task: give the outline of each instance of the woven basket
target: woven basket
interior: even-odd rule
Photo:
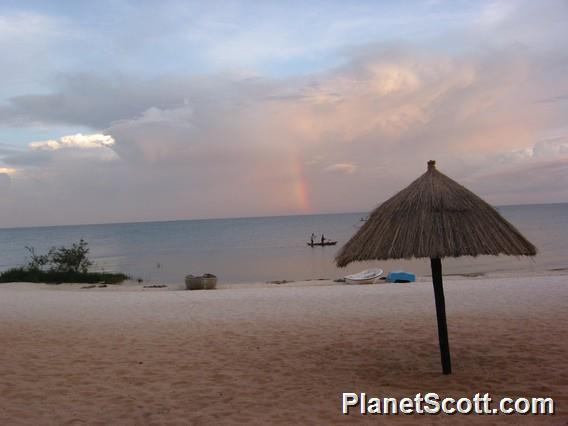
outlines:
[[[186,289],[189,290],[199,290],[204,289],[204,284],[203,279],[202,277],[198,277],[191,275],[187,275],[185,279]]]
[[[215,275],[211,274],[204,274],[202,278],[203,284],[203,288],[208,290],[213,289],[215,289],[217,282],[217,278]]]
[[[185,279],[186,289],[189,290],[199,290],[204,289],[208,290],[216,288],[217,281],[217,277],[212,274],[205,274],[202,276],[187,275]]]

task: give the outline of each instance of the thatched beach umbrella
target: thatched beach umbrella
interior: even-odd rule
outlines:
[[[438,324],[438,332],[442,365],[444,374],[451,374],[451,363],[447,329],[443,288],[441,258],[446,257],[493,255],[534,256],[537,249],[492,207],[470,191],[435,169],[435,161],[429,161],[427,171],[407,187],[386,201],[372,212],[366,222],[360,229],[342,248],[336,258],[337,266],[343,267],[355,261],[420,258],[430,258]]]

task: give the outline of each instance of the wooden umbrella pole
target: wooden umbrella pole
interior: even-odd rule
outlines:
[[[441,361],[443,370],[443,374],[451,374],[451,361],[445,309],[445,301],[443,287],[441,258],[431,258],[431,264],[432,276],[435,298],[437,319],[439,342],[441,357]]]

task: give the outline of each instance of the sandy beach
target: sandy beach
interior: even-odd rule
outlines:
[[[323,281],[277,285],[239,285],[211,291],[178,291],[127,286],[81,289],[81,285],[0,284],[0,425],[140,424],[327,424],[391,422],[397,424],[431,423],[518,424],[568,424],[568,275],[530,277],[445,279],[446,301],[454,375],[441,375],[432,284],[426,280],[411,284],[352,286]],[[455,398],[488,392],[495,400],[504,397],[553,397],[557,414],[553,416],[383,416],[341,415],[341,392],[363,392],[378,396],[401,397],[430,392]]]

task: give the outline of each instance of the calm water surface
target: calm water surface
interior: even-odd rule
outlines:
[[[225,283],[257,282],[280,279],[296,280],[322,278],[335,278],[373,266],[378,266],[386,270],[403,269],[422,275],[429,275],[429,259],[352,264],[346,269],[337,269],[332,260],[339,249],[356,231],[366,213],[337,214],[252,218],[94,225],[5,229],[0,229],[0,270],[24,264],[28,256],[25,246],[32,246],[41,254],[54,244],[68,246],[82,238],[88,242],[96,270],[121,271],[148,282],[182,282],[186,274],[214,273]],[[444,259],[444,272],[448,274],[507,271],[541,271],[568,267],[568,204],[553,204],[498,207],[499,212],[518,228],[540,251],[534,259],[507,257],[487,257],[451,259]],[[336,247],[307,247],[306,242],[312,232],[339,241]]]

